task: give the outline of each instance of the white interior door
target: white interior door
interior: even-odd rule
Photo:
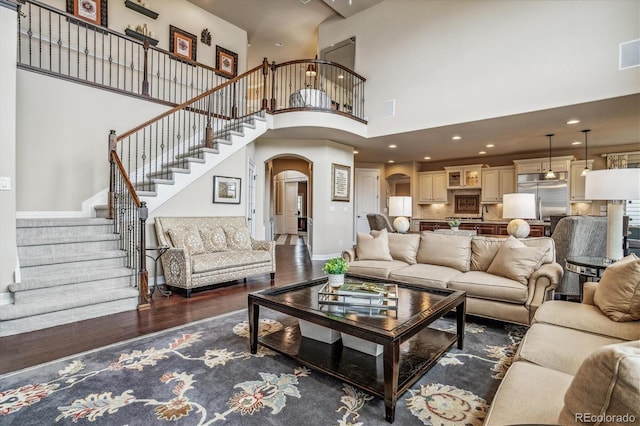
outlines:
[[[255,226],[256,228],[255,219],[256,214],[255,201],[255,190],[256,178],[255,165],[253,161],[249,161],[248,165],[247,178],[247,216],[248,226],[251,235],[255,237]]]
[[[298,187],[298,182],[285,182],[285,233],[290,234],[298,234],[298,211],[297,207]]]
[[[356,232],[369,233],[370,229],[366,215],[368,213],[379,213],[379,170],[375,169],[355,169],[355,209],[356,215],[354,228]]]

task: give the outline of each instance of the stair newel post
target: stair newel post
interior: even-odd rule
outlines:
[[[143,96],[150,96],[149,91],[148,68],[148,61],[149,41],[145,38],[143,46],[144,55],[143,56],[143,70],[142,93]]]
[[[236,87],[237,82],[234,82],[232,86],[232,105],[231,116],[233,119],[237,118],[238,114],[237,99],[237,85]]]
[[[138,308],[139,310],[148,309],[150,308],[150,303],[148,283],[148,272],[146,268],[146,221],[148,217],[148,208],[145,202],[141,202],[138,209],[139,229],[139,245],[140,249],[139,251],[140,255],[139,260],[140,264],[139,277],[139,296],[140,302]]]
[[[262,106],[262,110],[266,110],[268,108],[267,89],[267,79],[269,72],[269,64],[267,59],[266,56],[263,60],[262,66],[263,82],[263,93]]]
[[[276,63],[274,60],[271,65],[271,73],[272,77],[271,90],[271,103],[270,107],[271,111],[275,111],[276,109],[275,86],[276,88],[275,81]]]
[[[108,219],[114,219],[114,214],[115,178],[115,161],[112,154],[116,151],[117,144],[117,140],[115,130],[110,130],[108,139],[109,141],[109,158],[108,158],[110,165],[109,188],[108,205]]]
[[[213,104],[213,99],[214,99],[213,95],[209,95],[207,105],[208,110],[207,115],[207,124],[205,130],[205,146],[208,148],[214,148],[214,134],[212,126]]]

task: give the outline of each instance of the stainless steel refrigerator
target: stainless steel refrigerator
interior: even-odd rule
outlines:
[[[545,179],[545,174],[519,174],[517,177],[517,191],[523,193],[532,193],[536,195],[536,205],[537,219],[547,221],[549,221],[551,215],[561,215],[570,214],[568,179],[568,172],[556,172],[556,179]]]

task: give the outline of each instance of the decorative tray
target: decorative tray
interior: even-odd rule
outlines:
[[[327,283],[323,285],[318,293],[318,301],[320,304],[382,309],[398,309],[398,288],[396,284],[384,283],[352,282],[348,282],[335,290]]]

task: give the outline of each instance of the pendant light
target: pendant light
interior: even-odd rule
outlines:
[[[552,143],[552,138],[555,134],[548,134],[546,135],[549,139],[549,169],[545,175],[545,179],[555,179],[557,175],[553,172],[552,167],[552,153],[551,149]]]
[[[581,131],[584,133],[585,139],[585,167],[581,173],[581,176],[585,176],[587,175],[589,171],[587,159],[587,135],[589,131],[590,133],[590,129],[586,129]]]

